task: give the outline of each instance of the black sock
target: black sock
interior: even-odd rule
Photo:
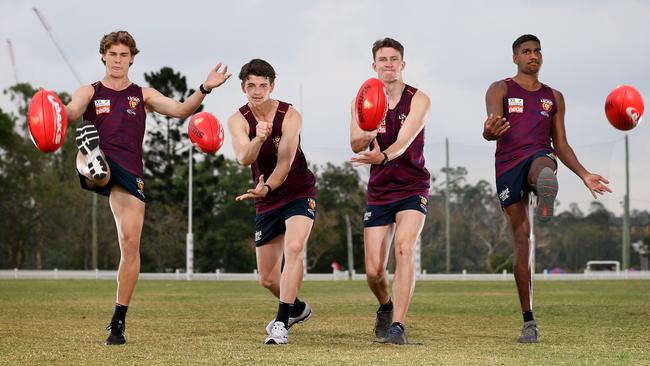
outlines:
[[[532,310],[527,310],[522,312],[523,316],[523,320],[524,322],[533,321],[534,319]]]
[[[392,311],[393,309],[393,303],[391,298],[389,298],[388,302],[385,304],[380,304],[379,310],[377,311]]]
[[[398,322],[394,322],[391,324],[391,328],[393,326],[397,326],[401,328],[403,331],[405,328],[405,327],[402,323]]]
[[[123,305],[119,304],[115,304],[114,314],[113,314],[111,322],[122,321],[123,324],[125,322],[125,318],[128,308],[128,306]]]
[[[295,301],[294,301],[292,310],[290,316],[292,317],[296,317],[300,315],[304,310],[306,306],[305,302],[302,301],[296,297]]]
[[[285,328],[288,324],[289,316],[290,316],[292,308],[293,308],[294,304],[288,304],[281,301],[279,303],[277,315],[275,321],[279,321],[285,324]]]

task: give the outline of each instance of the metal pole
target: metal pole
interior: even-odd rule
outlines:
[[[98,269],[98,246],[97,223],[97,194],[92,194],[92,215],[91,213],[92,220],[92,237],[91,244],[92,268],[96,270]]]
[[[14,76],[15,84],[19,83],[18,79],[14,53],[12,44],[10,40],[11,39],[7,39],[7,43],[9,51],[10,60],[12,65]]]
[[[38,9],[34,7],[33,10],[36,14],[48,34],[64,60],[80,85],[84,85],[81,80],[71,63],[59,45],[53,34],[49,25],[46,21],[44,15]]]
[[[623,270],[627,270],[629,268],[630,260],[630,223],[629,212],[630,208],[629,197],[630,193],[629,184],[629,158],[628,135],[625,135],[625,179],[626,189],[624,199],[624,208],[623,227],[622,260]]]
[[[188,169],[189,173],[188,186],[188,231],[186,237],[186,275],[188,280],[192,280],[193,270],[193,243],[192,220],[192,195],[193,167],[193,145],[190,145],[188,156]]]
[[[449,273],[451,272],[451,264],[450,241],[450,216],[449,197],[450,193],[449,186],[449,147],[448,138],[445,139],[446,159],[446,170],[445,193],[445,228],[446,250],[446,272]]]
[[[530,225],[529,248],[529,263],[530,277],[529,300],[529,309],[532,310],[533,308],[533,283],[535,272],[535,259],[536,241],[534,229],[535,211],[536,200],[533,195],[529,194],[529,219]]]
[[[352,234],[351,225],[349,217],[349,216],[346,212],[345,217],[345,219],[347,231],[347,240],[348,262],[348,270],[350,278],[351,279],[352,278],[352,274],[354,270],[354,260],[353,251]]]

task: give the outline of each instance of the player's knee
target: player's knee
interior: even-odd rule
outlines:
[[[382,281],[385,275],[385,269],[379,266],[367,266],[366,269],[366,277],[368,282],[372,282],[373,283]]]
[[[412,258],[414,255],[414,247],[413,243],[406,241],[396,241],[395,244],[395,255],[404,258]]]
[[[121,255],[124,258],[135,258],[139,257],[139,243],[140,239],[138,235],[129,233],[120,233],[119,236]]]
[[[302,259],[304,250],[304,245],[302,242],[298,241],[289,241],[285,243],[284,252],[286,260],[291,259],[295,259],[297,258]]]
[[[259,278],[259,282],[262,287],[269,289],[273,288],[276,284],[277,280],[274,276],[266,275],[261,275]]]

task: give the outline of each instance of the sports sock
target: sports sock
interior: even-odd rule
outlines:
[[[389,298],[388,302],[385,304],[380,304],[379,310],[377,311],[392,311],[393,309],[393,303],[391,298]]]
[[[523,316],[523,320],[524,322],[533,321],[534,319],[532,310],[527,310],[522,312]]]
[[[114,314],[113,314],[111,322],[122,321],[123,324],[125,322],[125,318],[128,308],[128,306],[123,305],[116,303],[115,305]]]
[[[402,323],[398,322],[393,322],[391,325],[391,327],[396,326],[400,327],[402,330],[403,331],[405,330],[405,326]]]
[[[296,317],[300,315],[304,310],[306,306],[305,302],[302,301],[296,297],[295,301],[294,301],[292,310],[290,314],[291,317]]]
[[[288,326],[288,321],[294,304],[288,304],[281,301],[279,303],[277,315],[275,321],[279,321],[285,324],[285,327]]]

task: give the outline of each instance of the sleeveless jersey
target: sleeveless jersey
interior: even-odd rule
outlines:
[[[100,141],[100,147],[104,154],[129,172],[141,178],[144,178],[142,155],[142,148],[145,129],[146,112],[144,106],[142,88],[133,83],[121,92],[108,88],[98,81],[93,84],[94,94],[83,115],[84,120],[92,122],[98,130]]]
[[[527,91],[513,80],[509,78],[504,80],[507,86],[507,91],[503,101],[504,116],[511,126],[508,132],[497,140],[497,146],[495,157],[496,178],[500,176],[537,152],[542,151],[554,152],[551,143],[551,134],[552,120],[557,108],[556,101],[552,89],[543,83],[538,91]]]
[[[266,196],[255,200],[256,213],[259,215],[285,205],[298,198],[316,198],[315,177],[309,169],[305,156],[299,144],[289,172],[284,182],[278,187],[274,187],[272,192]],[[278,149],[282,135],[282,127],[284,118],[291,104],[280,101],[273,120],[271,133],[263,143],[261,147],[257,158],[251,165],[252,176],[254,184],[258,183],[261,173],[268,180],[276,166]],[[239,110],[248,122],[249,128],[249,136],[251,140],[256,137],[256,127],[258,123],[248,105],[244,105]]]
[[[428,198],[430,175],[425,166],[425,160],[423,152],[424,144],[424,127],[402,155],[390,161],[385,165],[371,165],[368,187],[368,205],[383,205],[396,202],[415,195],[420,195]],[[381,124],[376,138],[382,152],[395,142],[402,125],[410,111],[411,101],[418,89],[406,85],[398,103],[394,109],[389,109],[385,119]]]

